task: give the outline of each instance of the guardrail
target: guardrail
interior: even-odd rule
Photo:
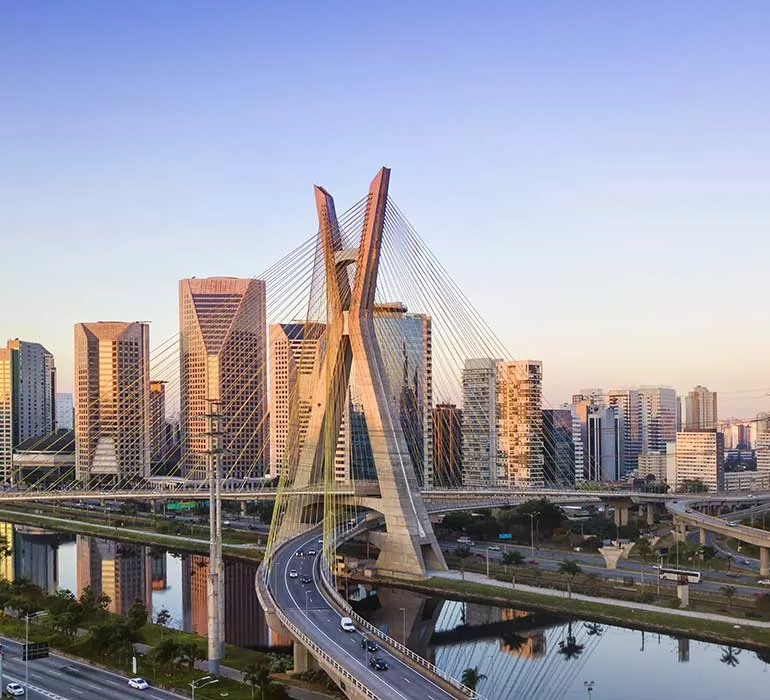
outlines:
[[[331,596],[335,603],[345,611],[347,615],[362,627],[382,641],[445,682],[472,700],[486,700],[478,692],[466,686],[401,643],[391,637],[356,613],[348,603],[337,590],[326,560],[321,556],[321,560],[318,565],[321,573],[321,580],[326,593]],[[362,529],[363,524],[344,533],[341,539],[347,539],[354,536]]]
[[[261,579],[264,585],[264,594],[270,602],[272,609],[281,622],[292,635],[317,657],[321,659],[343,678],[360,691],[368,698],[372,700],[385,700],[372,691],[350,672],[346,669],[327,652],[306,635],[302,630],[289,619],[277,605],[270,592],[266,568],[261,563],[259,569],[265,569],[261,575],[258,570],[256,585],[259,598],[259,580]]]

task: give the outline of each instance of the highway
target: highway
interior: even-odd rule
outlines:
[[[154,688],[141,691],[130,688],[127,683],[128,678],[117,674],[98,669],[52,654],[46,659],[29,661],[29,684],[28,693],[25,697],[31,700],[90,700],[94,698],[101,700],[123,700],[134,697],[144,700],[177,700],[185,696]],[[2,638],[4,654],[2,688],[12,681],[24,685],[25,675],[22,657],[22,645],[10,639]]]
[[[318,549],[319,532],[315,531],[293,541],[279,550],[273,559],[270,569],[269,587],[274,600],[283,613],[317,644],[321,647],[383,700],[453,700],[455,696],[438,686],[431,680],[383,648],[371,655],[361,646],[362,634],[358,632],[350,633],[342,631],[340,624],[341,615],[326,600],[321,591],[320,573],[315,565],[316,556],[297,557],[294,552],[300,550]],[[369,667],[368,661],[371,656],[384,658],[389,666],[388,670],[378,672]],[[288,574],[293,570],[297,571],[299,577],[293,579]],[[302,584],[302,578],[310,578],[311,583]]]

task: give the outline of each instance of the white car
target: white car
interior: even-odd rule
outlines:
[[[289,578],[296,578],[298,577],[298,573],[297,570],[290,570],[289,574]]]
[[[142,690],[148,689],[149,685],[146,680],[140,677],[136,677],[128,680],[128,685],[132,688]]]
[[[501,550],[500,546],[494,545],[490,545],[486,548],[490,551],[499,551]]]
[[[355,632],[355,627],[353,622],[350,617],[342,617],[340,621],[340,626],[343,631],[348,632]]]
[[[763,580],[758,580],[757,582],[759,585],[770,586],[770,579],[761,579]]]
[[[21,696],[25,694],[25,688],[18,683],[12,682],[7,684],[6,691],[9,695],[14,696]]]

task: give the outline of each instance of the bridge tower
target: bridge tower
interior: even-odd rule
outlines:
[[[370,532],[373,543],[381,550],[376,566],[392,575],[411,578],[424,578],[428,569],[445,569],[446,565],[420,494],[414,467],[396,408],[388,400],[384,364],[373,324],[374,304],[388,197],[390,170],[383,167],[370,184],[358,247],[344,248],[333,199],[323,187],[314,187],[324,269],[327,316],[325,347],[321,361],[316,366],[307,429],[299,455],[293,487],[300,490],[326,485],[325,498],[329,499],[329,475],[333,481],[333,447],[339,434],[348,389],[353,371],[367,427],[379,489],[379,496],[361,495],[355,497],[355,503],[378,512],[384,517],[386,532]],[[272,527],[282,529],[285,534],[303,527],[295,518],[286,517]]]

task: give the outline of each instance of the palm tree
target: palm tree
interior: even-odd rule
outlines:
[[[736,587],[731,585],[725,585],[720,588],[720,591],[727,600],[728,610],[730,610],[732,603],[732,599],[735,595],[737,591]]]
[[[454,555],[460,560],[460,564],[462,580],[464,581],[465,567],[466,560],[471,556],[471,549],[467,544],[462,544],[455,548]]]
[[[270,684],[270,672],[268,667],[264,665],[251,663],[245,667],[242,672],[243,682],[251,686],[251,692],[252,700],[255,700],[256,687],[260,688],[260,698],[263,697],[265,688]]]
[[[566,640],[560,640],[558,652],[562,655],[566,661],[579,657],[584,649],[584,645],[578,644],[576,638],[573,634],[572,629],[572,622],[571,619],[568,623],[568,632]]]
[[[592,636],[601,636],[604,630],[598,623],[592,622],[584,623],[584,627],[587,631],[587,635]]]
[[[568,595],[571,599],[571,586],[576,576],[582,572],[581,568],[575,560],[568,559],[559,563],[559,571],[565,575],[567,579]]]
[[[467,668],[462,672],[461,679],[462,684],[470,689],[475,691],[478,684],[487,677],[485,674],[480,673],[479,668],[476,666]]]
[[[739,663],[738,656],[741,652],[741,648],[734,648],[731,646],[724,648],[723,646],[722,651],[721,662],[731,667],[736,667]]]

